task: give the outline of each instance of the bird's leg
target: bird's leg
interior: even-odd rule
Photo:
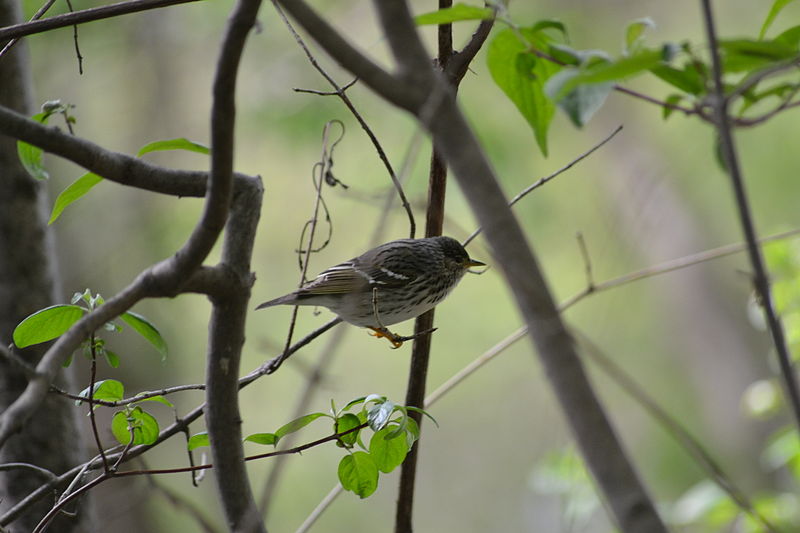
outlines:
[[[438,328],[432,328],[415,334],[410,336],[401,336],[393,333],[381,323],[378,311],[378,301],[377,286],[373,290],[372,304],[373,308],[373,312],[378,326],[377,328],[369,327],[374,333],[372,335],[378,338],[387,338],[393,345],[394,349],[399,348],[406,341],[411,340],[433,332]]]

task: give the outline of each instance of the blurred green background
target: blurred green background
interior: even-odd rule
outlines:
[[[606,147],[515,207],[559,302],[585,288],[584,264],[574,235],[584,234],[597,282],[722,244],[741,241],[730,188],[715,159],[710,127],[675,114],[665,123],[658,107],[615,93],[585,129],[577,130],[560,114],[552,125],[549,158],[540,155],[528,125],[492,81],[481,52],[463,82],[459,98],[510,196],[580,155],[622,123],[624,130]],[[740,400],[748,384],[768,374],[772,359],[767,336],[748,322],[749,266],[742,254],[593,295],[565,313],[570,325],[589,336],[705,444],[750,495],[778,485],[781,480],[761,465],[759,455],[776,422],[754,420],[743,413]],[[311,259],[310,274],[368,249],[391,185],[372,145],[337,98],[295,93],[292,88],[328,90],[267,2],[260,13],[261,30],[250,37],[238,81],[237,171],[263,177],[265,193],[254,263],[253,305],[291,290],[299,280],[295,249],[314,202],[311,169],[320,156],[322,128],[331,118],[343,121],[347,133],[335,152],[334,175],[350,187],[324,190],[334,224],[331,245]],[[564,498],[537,490],[534,471],[550,453],[570,448],[571,436],[529,341],[521,340],[431,408],[441,427],[425,424],[420,458],[415,522],[418,531],[609,531],[601,510],[586,523],[564,519]],[[53,98],[75,105],[76,133],[109,149],[132,154],[149,141],[182,137],[208,144],[210,85],[221,35],[232,1],[195,3],[83,25],[79,30],[85,73],[79,76],[69,28],[29,37],[37,105]],[[108,297],[122,288],[143,268],[173,253],[186,239],[201,210],[201,200],[168,198],[105,182],[68,209],[55,224],[65,298],[87,287]],[[411,343],[396,351],[352,326],[342,326],[294,356],[276,375],[262,379],[241,393],[244,434],[274,430],[292,418],[297,395],[333,336],[344,336],[308,411],[323,411],[374,391],[402,403]],[[123,361],[120,369],[101,368],[101,376],[123,380],[129,393],[203,381],[208,301],[188,294],[177,299],[146,301],[135,308],[159,326],[172,351],[165,364],[144,342],[126,332],[109,340]],[[704,49],[699,3],[632,0],[593,2],[551,1],[511,3],[511,14],[521,26],[546,17],[564,21],[575,48],[601,48],[618,55],[628,21],[649,15],[658,26],[649,33],[648,43],[690,40]],[[467,278],[438,310],[428,387],[432,390],[522,324],[497,268]],[[796,111],[736,135],[758,229],[764,235],[800,226]],[[699,468],[637,405],[590,365],[601,397],[657,502],[673,502],[703,477]],[[429,144],[408,116],[387,106],[359,83],[347,92],[375,132],[396,169],[409,165],[406,193],[414,203],[419,237],[423,233]],[[199,524],[142,479],[123,479],[96,490],[105,531],[199,531]],[[329,445],[290,458],[266,524],[272,532],[293,531],[334,484],[341,450]],[[398,475],[382,476],[377,494],[365,501],[343,493],[313,531],[379,532],[392,530]],[[369,2],[322,1],[313,3],[355,42],[388,65],[388,54]],[[242,370],[243,374],[276,354],[285,341],[291,308],[274,308],[250,314]],[[756,35],[770,1],[733,0],[716,3],[722,36]],[[191,500],[221,531],[223,523],[210,478],[194,489],[187,475],[158,478],[157,482]],[[476,224],[454,179],[448,189],[446,233],[463,239]],[[149,468],[186,465],[185,442],[175,438],[145,456]],[[205,169],[207,157],[170,151],[145,157],[168,167]],[[82,173],[81,169],[50,156],[52,198]],[[408,237],[407,219],[395,201],[381,240]],[[326,322],[331,313],[300,310],[296,339]],[[659,98],[668,95],[666,84],[644,77],[627,85]],[[259,499],[271,462],[250,463],[252,487]],[[310,42],[318,60],[343,85],[352,79]],[[199,391],[171,396],[181,414],[203,401]],[[331,429],[319,421],[300,434],[303,442],[325,435]],[[481,237],[468,248],[473,257],[493,263]],[[469,38],[472,23],[457,25],[455,46]],[[152,408],[164,426],[174,418],[167,406]],[[777,30],[799,15],[798,6],[789,6]],[[436,8],[433,2],[413,2],[418,13]],[[409,161],[406,154],[421,135],[421,149]],[[39,2],[27,0],[26,17],[36,11]],[[426,40],[433,43],[434,29],[425,28]],[[411,322],[395,328],[410,335]],[[248,454],[266,451],[248,443]]]

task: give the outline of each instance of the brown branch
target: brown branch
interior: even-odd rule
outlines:
[[[711,99],[714,121],[727,173],[730,177],[740,221],[747,246],[748,254],[753,271],[753,282],[760,304],[764,311],[767,323],[776,351],[785,390],[796,424],[800,430],[800,392],[782,325],[774,308],[767,271],[761,252],[741,169],[739,162],[737,149],[732,134],[728,108],[729,100],[725,99],[722,68],[714,20],[710,0],[701,0],[702,11],[712,62],[712,70],[714,85]]]
[[[7,108],[0,106],[0,133],[39,147],[45,151],[67,159],[107,179],[121,184],[155,192],[177,196],[203,197],[206,193],[208,172],[176,170],[159,167],[141,159],[124,154],[107,150],[91,142],[60,131],[58,128],[45,126]],[[238,175],[237,180],[248,179]]]
[[[49,9],[54,4],[56,0],[47,0],[43,6],[31,17],[30,21],[39,20]],[[19,40],[19,38],[15,38],[10,40],[5,44],[0,52],[0,58],[8,52]]]
[[[199,0],[133,0],[114,4],[67,13],[47,18],[0,28],[0,42],[10,39],[18,38],[28,35],[45,32],[55,29],[118,16],[180,4],[197,1]]]

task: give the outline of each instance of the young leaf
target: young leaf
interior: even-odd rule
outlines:
[[[725,71],[730,73],[748,71],[765,67],[779,61],[788,61],[794,58],[797,52],[794,48],[776,40],[766,41],[759,41],[747,39],[720,40],[719,45],[724,54],[723,59]]]
[[[124,399],[124,386],[120,381],[111,379],[95,382],[92,398],[97,400],[114,401],[118,401]],[[77,394],[82,397],[87,398],[89,393],[89,386]],[[78,405],[83,402],[81,400],[77,400],[74,402]]]
[[[45,180],[49,178],[49,175],[45,169],[42,162],[43,151],[42,149],[22,141],[17,141],[17,147],[18,157],[25,170],[34,178],[40,180]],[[31,119],[46,125],[50,113],[45,112],[32,115]]]
[[[210,153],[210,149],[204,145],[190,141],[184,138],[176,138],[176,139],[157,141],[149,143],[141,148],[137,154],[137,158],[148,153],[157,151],[180,150],[184,150],[209,155]]]
[[[256,433],[248,436],[243,440],[253,442],[257,444],[266,445],[276,445],[279,439],[276,434],[270,433]]]
[[[665,64],[659,64],[650,69],[650,72],[667,83],[689,94],[698,95],[704,91],[705,87],[698,71],[689,64],[680,70]]]
[[[52,224],[60,215],[66,207],[86,194],[96,185],[104,179],[96,174],[90,172],[83,175],[61,192],[55,201],[48,224]]]
[[[370,455],[361,451],[357,451],[352,454],[348,454],[340,461],[338,469],[338,478],[344,489],[353,492],[363,499],[369,496],[377,489],[378,479],[378,468]]]
[[[104,356],[105,356],[106,360],[110,367],[114,368],[118,368],[120,365],[120,360],[118,355],[114,352],[106,349],[102,351]]]
[[[392,471],[403,462],[409,450],[408,444],[405,438],[390,438],[390,434],[394,432],[393,428],[387,427],[375,433],[370,440],[369,448],[370,454],[378,469],[382,472],[387,473]]]
[[[789,4],[793,0],[775,0],[769,12],[762,25],[759,35],[759,40],[763,39],[767,32],[769,28],[778,14],[785,6]]]
[[[575,86],[558,100],[558,105],[567,115],[576,127],[582,127],[604,103],[608,95],[613,89],[614,84],[610,82]],[[563,93],[563,87],[573,78],[580,76],[578,69],[563,70],[551,78],[546,85],[546,91],[554,98]]]
[[[188,450],[191,451],[199,447],[210,446],[209,436],[206,432],[202,432],[191,436],[188,440],[187,445]]]
[[[679,104],[683,98],[683,95],[677,94],[672,94],[665,99],[665,103],[669,105],[663,107],[662,114],[663,119],[666,119],[676,110],[670,106]]]
[[[127,444],[131,441],[130,428],[133,428],[134,439],[132,444],[139,445],[143,444],[146,445],[153,444],[157,439],[159,432],[159,427],[155,418],[140,407],[137,406],[127,412],[123,411],[117,412],[112,419],[112,432],[117,440],[122,444]]]
[[[431,12],[426,13],[416,16],[414,20],[415,24],[420,26],[425,25],[434,25],[448,24],[453,22],[471,20],[481,20],[493,18],[494,14],[493,9],[467,5],[459,2],[450,7]]]
[[[13,333],[13,341],[17,347],[22,348],[55,339],[64,333],[87,312],[84,308],[74,305],[55,305],[36,312],[25,318],[15,329]]]
[[[137,400],[141,402],[148,401],[160,403],[169,407],[174,407],[174,405],[162,395],[159,395]],[[139,394],[144,394],[143,392]]]
[[[513,30],[507,29],[498,33],[490,43],[487,54],[487,65],[494,81],[514,104],[531,127],[540,150],[546,156],[548,152],[547,137],[549,126],[555,113],[555,105],[546,95],[544,89],[545,82],[562,67],[546,59],[537,57],[529,51],[527,43],[522,43]],[[551,42],[551,38],[541,31],[523,28],[519,30],[532,47],[541,50],[547,50]]]
[[[613,61],[597,61],[587,67],[578,69],[578,74],[569,77],[567,81],[560,87],[559,92],[554,94],[557,99],[565,95],[580,85],[610,82],[621,80],[647,71],[659,64],[662,60],[662,50],[642,50],[633,55]]]
[[[141,315],[129,311],[122,314],[120,318],[129,325],[138,333],[153,345],[162,356],[162,361],[166,359],[167,355],[167,346],[165,341],[156,327]]]
[[[376,432],[381,430],[388,422],[391,415],[395,409],[396,405],[395,403],[388,400],[375,405],[368,410],[367,415],[367,421],[371,429]]]
[[[334,431],[337,433],[341,433],[359,426],[363,424],[357,415],[350,413],[346,413],[337,419],[336,419]],[[359,435],[359,431],[353,431],[340,437],[338,444],[349,447],[355,444]]]
[[[626,54],[634,53],[639,49],[644,39],[644,33],[647,29],[651,29],[655,28],[655,24],[651,18],[646,17],[634,21],[629,24],[626,29],[625,44],[624,50]]]
[[[275,432],[276,437],[278,440],[290,433],[296,432],[306,426],[313,421],[322,416],[328,416],[327,414],[319,412],[302,416],[284,425]]]
[[[415,442],[419,439],[420,433],[419,427],[417,423],[414,419],[410,417],[406,419],[406,428],[405,432],[407,445],[409,449],[412,447]]]

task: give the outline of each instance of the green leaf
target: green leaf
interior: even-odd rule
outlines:
[[[191,451],[199,447],[203,447],[210,446],[210,441],[207,432],[202,432],[193,435],[188,439],[187,443],[187,447],[189,451]]]
[[[103,354],[108,364],[113,368],[118,368],[120,365],[120,360],[118,355],[114,352],[110,350],[104,349]]]
[[[645,72],[659,64],[662,59],[662,51],[646,49],[640,51],[633,55],[621,58],[614,61],[597,61],[589,66],[578,69],[578,74],[570,77],[567,83],[563,84],[555,98],[562,97],[580,85],[613,82]]]
[[[158,395],[150,397],[140,399],[142,400],[137,400],[137,402],[141,402],[148,401],[160,403],[169,407],[174,407],[174,405],[162,395]],[[141,395],[145,393],[140,393]]]
[[[545,94],[544,85],[550,77],[563,68],[549,60],[537,57],[528,50],[528,43],[522,43],[513,30],[507,29],[498,33],[490,43],[487,54],[487,65],[494,81],[514,104],[531,127],[540,150],[546,156],[548,152],[547,137],[549,126],[555,113],[555,105]],[[535,49],[548,50],[552,39],[542,31],[530,28],[524,28],[519,31]]]
[[[664,64],[660,64],[651,68],[649,71],[667,83],[689,94],[698,95],[705,91],[705,86],[699,72],[688,63],[683,69],[677,69],[671,66]]]
[[[453,6],[435,11],[422,14],[415,17],[414,21],[416,25],[436,25],[449,24],[453,22],[471,20],[480,20],[491,19],[494,15],[494,11],[490,8],[473,6],[460,3],[453,4]]]
[[[759,39],[763,39],[774,20],[781,10],[793,0],[775,0],[767,16],[762,25],[759,35]]]
[[[375,433],[370,440],[369,449],[370,455],[378,468],[381,472],[388,473],[392,471],[403,462],[409,450],[408,444],[405,438],[396,438],[400,436],[398,435],[394,438],[389,437],[394,432],[393,428],[387,427]]]
[[[298,431],[320,417],[329,415],[319,412],[302,416],[291,421],[278,429],[275,433],[276,437],[278,440],[291,433]]]
[[[55,339],[64,333],[87,312],[84,308],[74,305],[55,305],[36,312],[25,318],[15,329],[13,333],[13,341],[17,347],[22,348]]]
[[[338,478],[344,489],[353,492],[363,499],[372,494],[377,488],[379,471],[374,461],[370,455],[362,451],[358,451],[344,457],[339,463],[338,472]]]
[[[677,105],[683,100],[683,95],[677,94],[672,94],[665,99],[665,103],[672,105]],[[671,107],[665,105],[662,110],[662,116],[665,120],[676,110]]]
[[[111,379],[95,382],[92,398],[97,400],[112,401],[118,401],[124,399],[124,386],[120,381]],[[83,398],[87,398],[89,393],[89,386],[77,394]],[[74,402],[78,405],[83,402],[81,400],[77,400]]]
[[[414,419],[409,417],[406,421],[406,430],[405,432],[407,445],[409,449],[412,447],[415,442],[419,439],[420,433],[419,427],[417,423]]]
[[[276,445],[279,439],[277,435],[272,433],[256,433],[248,436],[243,440],[250,442],[263,445]]]
[[[742,72],[762,68],[777,62],[793,59],[798,51],[794,48],[776,40],[768,41],[761,41],[746,39],[731,39],[729,40],[721,40],[719,44],[720,48],[724,53],[723,60],[725,72]]]
[[[157,141],[149,143],[141,148],[137,154],[137,158],[148,153],[157,151],[180,150],[184,150],[209,155],[210,153],[210,149],[204,145],[190,141],[184,138],[176,138],[176,139]]]
[[[336,419],[334,431],[337,433],[341,433],[362,425],[362,423],[359,417],[352,413],[346,413],[337,419]],[[359,431],[353,431],[340,437],[338,444],[347,447],[349,447],[355,444],[359,435]]]
[[[800,44],[800,25],[794,26],[786,30],[777,36],[774,40],[775,41],[790,47],[797,49]]]
[[[624,49],[626,53],[632,53],[637,51],[644,39],[644,34],[646,30],[655,28],[655,24],[651,18],[646,17],[634,21],[629,24],[626,29],[625,42],[625,47]]]
[[[558,105],[567,115],[576,127],[582,127],[604,103],[614,86],[612,82],[598,83],[577,86],[563,96],[558,101]],[[554,76],[547,82],[546,91],[555,98],[563,92],[562,87],[580,75],[577,69],[565,69]]]
[[[34,179],[45,180],[49,178],[49,174],[45,169],[42,161],[43,153],[42,149],[22,141],[17,141],[17,149],[19,160],[25,169]],[[50,113],[42,112],[32,116],[31,119],[46,125]]]
[[[61,192],[55,201],[48,224],[52,224],[60,215],[66,207],[86,194],[96,185],[104,179],[96,174],[90,172],[83,175]]]
[[[122,444],[128,444],[130,441],[130,428],[133,428],[133,444],[138,445],[146,445],[153,444],[157,439],[159,432],[159,427],[156,419],[140,407],[137,406],[127,412],[123,411],[117,412],[112,419],[112,432],[117,440]]]
[[[156,327],[143,316],[129,311],[122,314],[120,318],[129,325],[134,330],[153,345],[162,356],[162,361],[166,359],[167,355],[167,346],[165,341]]]
[[[538,32],[549,29],[554,29],[561,33],[562,37],[566,40],[568,40],[568,35],[566,27],[563,23],[557,20],[551,19],[542,19],[544,20],[537,21],[530,29],[531,32]]]

